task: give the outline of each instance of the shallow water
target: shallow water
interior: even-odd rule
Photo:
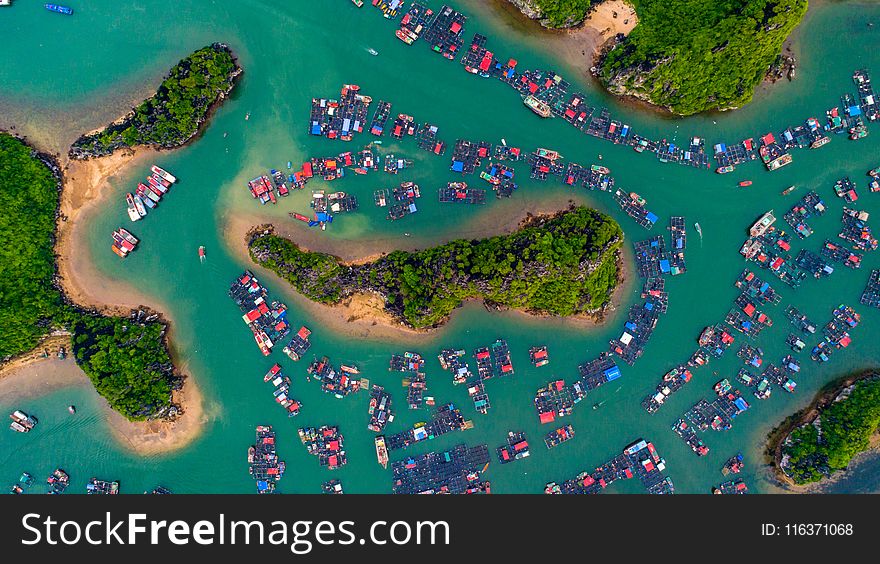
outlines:
[[[90,218],[88,243],[100,272],[170,306],[175,323],[174,346],[202,389],[209,422],[198,440],[179,452],[143,459],[115,442],[100,415],[102,400],[84,386],[70,387],[15,402],[0,399],[0,412],[19,407],[42,420],[34,434],[0,433],[0,485],[13,482],[24,469],[40,478],[59,465],[72,474],[72,491],[82,491],[89,476],[121,480],[123,492],[138,493],[161,483],[176,492],[252,492],[245,456],[257,424],[275,425],[288,473],[278,486],[281,492],[318,493],[321,481],[340,477],[347,492],[390,492],[391,475],[376,464],[364,393],[338,400],[305,380],[305,363],[292,363],[279,352],[262,358],[227,291],[229,282],[248,265],[234,258],[221,235],[227,216],[257,212],[284,223],[289,211],[308,212],[306,190],[263,209],[247,193],[245,180],[291,161],[356,149],[369,141],[365,133],[350,143],[309,137],[306,125],[311,97],[335,97],[343,83],[355,83],[376,100],[390,100],[394,110],[437,124],[451,151],[441,158],[419,151],[413,141],[383,138],[383,148],[414,160],[416,165],[396,178],[380,172],[363,177],[351,175],[328,186],[313,179],[307,190],[324,188],[356,193],[362,206],[357,214],[339,215],[323,236],[336,242],[377,241],[403,247],[449,239],[495,222],[508,206],[528,209],[547,198],[571,195],[615,216],[630,243],[664,231],[670,214],[702,223],[703,241],[690,230],[686,275],[666,281],[671,302],[642,358],[632,367],[621,365],[623,379],[593,392],[570,416],[576,439],[548,452],[540,441],[549,428],[538,425],[532,402],[535,390],[552,378],[573,379],[578,364],[593,358],[620,334],[621,316],[604,327],[576,330],[556,322],[488,312],[476,305],[457,311],[447,326],[416,345],[426,361],[429,392],[439,403],[453,401],[476,424],[473,430],[449,435],[392,455],[392,460],[463,442],[501,445],[508,430],[524,430],[533,446],[531,458],[509,465],[492,464],[487,474],[495,492],[541,492],[545,483],[592,469],[641,436],[656,443],[679,492],[707,492],[720,481],[722,461],[741,450],[747,458],[744,478],[753,491],[773,491],[761,458],[765,434],[788,413],[807,403],[824,383],[845,372],[876,365],[880,354],[871,337],[880,330],[880,314],[863,306],[853,345],[821,368],[802,353],[803,369],[793,396],[776,389],[769,401],[755,401],[728,432],[703,434],[711,455],[698,459],[668,427],[696,400],[713,396],[712,385],[723,377],[734,377],[740,365],[734,350],[694,374],[694,380],[652,416],[638,405],[667,370],[690,357],[702,327],[722,321],[737,294],[732,282],[745,265],[738,252],[749,224],[770,207],[780,215],[810,188],[819,191],[830,208],[825,216],[811,220],[815,235],[792,246],[817,251],[825,237],[836,238],[842,204],[831,191],[834,180],[848,173],[862,188],[858,207],[878,214],[877,195],[866,192],[864,171],[880,164],[878,132],[855,144],[839,137],[819,152],[797,151],[792,165],[770,175],[753,162],[724,177],[656,160],[581,134],[558,119],[542,121],[524,109],[517,95],[503,84],[464,73],[460,65],[433,54],[422,41],[408,48],[394,37],[395,26],[368,5],[359,11],[347,2],[177,2],[172,13],[164,2],[140,0],[123,9],[115,2],[92,0],[68,19],[23,2],[2,12],[8,52],[0,74],[0,124],[13,123],[43,145],[60,152],[79,132],[93,129],[121,114],[182,56],[212,41],[229,42],[246,70],[241,83],[198,141],[156,161],[181,179],[157,210],[132,228],[143,244],[128,260],[120,261],[108,249],[108,235],[115,226],[128,224],[123,196],[147,170],[142,166],[111,183],[118,196]],[[729,143],[817,116],[851,90],[851,71],[863,67],[880,77],[880,54],[865,47],[877,42],[880,6],[856,3],[814,9],[797,35],[798,80],[776,84],[743,110],[674,121],[615,103],[552,53],[552,42],[523,34],[506,19],[473,2],[459,3],[471,16],[464,34],[484,33],[496,54],[518,58],[521,68],[554,68],[643,134],[686,141],[692,134]],[[590,165],[600,153],[621,187],[639,192],[661,220],[650,234],[619,211],[608,194],[575,192],[556,184],[529,182],[527,168],[518,166],[519,189],[511,200],[472,207],[440,207],[435,188],[457,177],[447,170],[455,138],[500,140],[529,149],[539,145],[558,149],[567,159]],[[393,433],[428,417],[427,411],[408,411],[399,375],[386,371],[389,355],[415,347],[411,338],[359,340],[332,332],[294,306],[288,290],[273,281],[272,296],[287,299],[292,323],[311,327],[314,354],[329,354],[334,363],[357,362],[364,376],[393,392],[397,418],[386,430]],[[840,268],[827,280],[808,280],[795,292],[760,271],[785,297],[780,305],[767,310],[776,323],[756,341],[774,364],[786,353],[784,307],[791,302],[822,325],[839,302],[856,306],[870,269],[880,267],[876,251],[858,272]],[[434,358],[442,347],[474,349],[501,336],[511,344],[516,376],[486,384],[493,408],[486,417],[475,413],[464,387],[453,386]],[[331,474],[297,440],[296,427],[338,423],[345,438],[349,464]],[[392,223],[372,203],[372,190],[410,179],[423,186],[418,215]],[[300,417],[287,419],[260,378],[276,360],[293,379],[293,395],[305,404]],[[871,472],[859,472],[838,491],[877,491]],[[528,362],[527,349],[549,343],[551,364],[535,370]],[[638,280],[623,297],[622,311],[638,299]],[[634,482],[613,485],[614,492],[639,491]],[[755,182],[745,191],[734,186],[743,177]],[[207,263],[197,260],[198,245],[207,247]],[[800,189],[786,198],[779,193],[791,183]],[[81,407],[73,420],[65,410],[72,402]],[[587,406],[605,400],[599,411]]]

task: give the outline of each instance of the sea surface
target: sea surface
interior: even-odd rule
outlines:
[[[880,165],[880,128],[858,143],[839,136],[819,151],[795,150],[793,164],[770,174],[755,162],[724,176],[674,164],[584,135],[559,119],[541,120],[524,108],[517,93],[499,81],[468,75],[460,64],[437,56],[423,40],[408,48],[393,35],[397,25],[368,4],[359,10],[346,0],[237,1],[152,1],[68,0],[76,15],[66,18],[24,1],[0,11],[5,47],[0,76],[0,124],[14,126],[42,146],[61,153],[77,135],[113,120],[154,89],[164,72],[189,52],[218,40],[231,45],[246,73],[198,140],[155,161],[181,179],[156,210],[132,228],[143,243],[123,262],[109,250],[109,234],[117,225],[129,226],[123,197],[148,170],[141,165],[111,183],[116,195],[89,219],[89,250],[103,276],[124,282],[168,307],[174,322],[174,348],[203,393],[208,421],[199,439],[178,452],[144,458],[115,441],[102,416],[102,400],[87,386],[62,388],[40,396],[0,402],[0,413],[22,408],[42,421],[30,435],[0,431],[0,485],[11,484],[25,470],[41,480],[59,465],[72,474],[71,492],[83,492],[90,476],[121,481],[122,492],[138,493],[161,484],[177,492],[254,492],[245,457],[257,425],[273,424],[288,471],[278,486],[283,493],[318,493],[322,481],[341,478],[346,492],[388,493],[392,474],[376,463],[365,392],[337,400],[306,380],[306,362],[293,363],[279,351],[264,359],[227,292],[230,281],[251,265],[235,258],[222,231],[227,219],[243,212],[286,223],[290,211],[305,212],[313,188],[356,193],[362,207],[356,214],[340,214],[322,236],[342,246],[370,240],[390,247],[437,243],[492,225],[505,212],[569,197],[611,214],[623,226],[628,245],[666,231],[670,215],[684,215],[688,225],[687,274],[667,280],[670,303],[641,359],[633,367],[620,363],[623,378],[592,392],[565,421],[577,431],[574,440],[548,451],[533,405],[534,391],[552,379],[574,380],[578,364],[596,357],[621,333],[627,307],[639,301],[640,280],[628,285],[620,307],[605,326],[575,329],[569,324],[487,311],[475,304],[456,311],[447,325],[426,339],[362,339],[334,332],[296,306],[289,289],[269,281],[271,296],[288,302],[290,323],[312,328],[312,353],[359,364],[363,376],[392,390],[396,415],[388,434],[429,418],[428,410],[408,411],[400,375],[387,370],[390,354],[414,349],[425,357],[429,396],[458,406],[475,427],[392,453],[393,460],[459,444],[487,443],[493,455],[510,430],[524,430],[532,446],[530,458],[503,466],[494,461],[485,475],[497,493],[541,493],[548,480],[558,482],[599,465],[640,437],[654,442],[679,493],[707,493],[720,482],[723,461],[740,451],[746,456],[744,479],[753,492],[778,491],[762,459],[766,434],[832,378],[880,363],[880,312],[857,304],[871,268],[880,268],[879,252],[868,253],[860,271],[838,266],[830,279],[809,279],[794,291],[763,270],[758,273],[784,295],[780,305],[766,309],[775,324],[753,341],[774,364],[787,352],[785,306],[794,304],[822,326],[838,303],[853,305],[863,316],[851,346],[820,367],[804,351],[795,394],[776,389],[768,400],[759,401],[740,385],[752,406],[728,431],[701,434],[711,453],[699,459],[669,428],[696,400],[715,397],[711,386],[724,377],[733,379],[742,365],[736,354],[742,335],[724,358],[694,372],[694,379],[653,416],[639,406],[665,372],[690,357],[702,328],[723,321],[738,292],[732,283],[747,264],[738,253],[749,225],[770,208],[780,216],[810,189],[819,192],[830,211],[810,221],[816,233],[792,246],[817,251],[826,237],[836,241],[843,204],[831,190],[835,180],[849,174],[861,189],[856,207],[880,215],[880,195],[867,192],[866,170]],[[852,71],[865,67],[880,82],[880,6],[873,3],[825,3],[812,10],[794,36],[799,77],[759,91],[755,102],[740,110],[676,120],[617,103],[553,52],[553,42],[479,2],[457,0],[452,4],[469,14],[464,41],[479,31],[499,58],[515,57],[521,68],[552,68],[641,134],[685,143],[693,136],[730,143],[819,117],[853,89]],[[392,109],[438,125],[450,149],[443,158],[420,151],[412,139],[384,139],[383,149],[413,160],[415,165],[395,178],[382,172],[324,183],[318,179],[274,207],[262,207],[247,193],[246,180],[293,161],[357,150],[372,138],[365,132],[349,143],[309,137],[307,123],[312,97],[336,98],[343,83],[359,84],[365,94],[394,103]],[[619,187],[640,193],[662,220],[649,232],[621,212],[608,194],[530,180],[524,162],[517,169],[518,190],[508,202],[491,199],[485,206],[440,206],[435,189],[459,177],[448,170],[452,146],[457,137],[557,149],[570,161],[610,166]],[[435,358],[442,347],[474,349],[500,337],[508,340],[516,376],[486,383],[492,406],[488,415],[476,414],[464,386],[454,386]],[[297,427],[336,423],[344,435],[348,465],[329,472],[299,443]],[[372,202],[372,191],[411,179],[423,187],[418,214],[392,224]],[[288,420],[261,377],[277,361],[293,381],[292,394],[304,404],[301,415]],[[858,473],[836,485],[835,491],[877,491],[876,456],[860,464]],[[529,346],[548,344],[551,364],[535,369],[528,361]],[[614,483],[611,493],[639,492],[639,482]],[[199,245],[207,247],[207,262],[197,259]],[[787,197],[779,193],[791,184],[799,188]],[[65,408],[73,402],[80,412],[73,418]],[[748,189],[736,186],[744,178],[755,181]],[[702,224],[702,241],[691,226]]]

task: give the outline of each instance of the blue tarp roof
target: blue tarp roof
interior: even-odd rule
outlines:
[[[848,114],[852,116],[857,116],[862,114],[861,110],[859,106],[852,106],[848,108]]]
[[[460,172],[464,171],[463,170],[463,165],[464,163],[460,161],[453,161],[452,167],[451,167],[453,171]]]
[[[647,212],[646,215],[646,219],[647,219],[653,223],[657,222],[658,217],[659,216],[657,216],[651,212]]]
[[[659,265],[662,272],[669,272],[670,270],[670,264],[668,260],[664,259],[659,261]]]
[[[311,134],[316,135],[321,135],[321,129],[320,124],[316,123],[318,122],[313,122],[311,130]]]
[[[605,375],[608,381],[612,381],[620,377],[621,375],[619,368],[616,366],[608,369],[604,371],[604,375]]]

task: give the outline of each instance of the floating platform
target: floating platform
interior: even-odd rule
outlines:
[[[286,317],[287,311],[286,305],[276,301],[268,302],[269,293],[259,282],[250,271],[246,271],[232,283],[228,294],[236,303],[244,315],[242,317],[245,323],[251,330],[258,346],[265,356],[269,355],[274,345],[288,335],[290,331],[290,325]]]
[[[339,468],[345,465],[347,461],[343,438],[337,426],[324,425],[318,428],[312,427],[301,428],[297,430],[301,441],[306,447],[309,453],[318,457],[319,464],[331,470]]]
[[[482,480],[481,475],[488,467],[490,459],[487,445],[479,445],[471,447],[461,444],[446,451],[437,453],[431,452],[415,457],[409,457],[392,463],[392,493],[397,494],[466,494],[490,492],[490,482]]]
[[[256,443],[248,449],[248,461],[250,474],[256,482],[258,494],[270,493],[274,493],[277,483],[283,476],[285,469],[285,463],[278,459],[276,451],[276,436],[271,426],[257,426],[256,431]]]
[[[545,494],[598,494],[619,479],[623,480],[637,477],[649,494],[674,494],[674,486],[671,478],[663,474],[666,468],[665,460],[660,457],[652,443],[641,439],[624,449],[622,453],[607,461],[591,472],[583,472],[574,478],[559,484],[552,482],[545,487]]]

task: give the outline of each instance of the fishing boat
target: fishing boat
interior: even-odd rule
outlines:
[[[610,174],[610,170],[606,167],[598,165],[591,165],[591,171],[596,172],[599,174],[605,175]]]
[[[352,365],[348,365],[342,364],[340,366],[340,370],[347,373],[352,374],[360,374],[359,370],[356,366]]]
[[[733,171],[735,167],[732,165],[727,165],[725,166],[719,167],[716,169],[716,173],[721,174],[725,174]]]
[[[816,139],[810,144],[810,148],[813,149],[819,148],[830,142],[830,138],[826,136],[823,136]]]
[[[73,9],[68,7],[63,6],[54,4],[45,4],[44,7],[48,10],[57,13],[65,15],[73,15]]]
[[[538,157],[545,158],[551,161],[556,160],[562,156],[556,151],[543,148],[536,149],[536,154]]]
[[[703,235],[701,227],[699,223],[698,222],[694,224],[695,229],[697,232],[701,240],[703,236]]]
[[[384,468],[387,468],[388,460],[389,458],[384,436],[380,435],[375,438],[375,446],[378,463]]]
[[[69,405],[68,408],[69,413],[73,415],[74,414],[76,414],[76,409],[74,405]]]
[[[163,193],[156,188],[146,185],[139,183],[136,192],[143,200],[150,199],[155,203],[159,203],[161,199],[162,194]]]
[[[152,199],[148,198],[145,192],[139,187],[136,191],[136,196],[140,198],[143,203],[145,204],[148,209],[155,209],[157,203]]]
[[[752,237],[758,237],[767,231],[767,229],[777,220],[773,214],[772,209],[761,216],[750,228],[749,232]]]
[[[711,341],[715,330],[713,326],[707,326],[701,333],[698,339],[698,344],[702,347],[707,346]]]
[[[603,406],[605,404],[607,400],[603,400],[593,405],[593,409],[596,410]]]
[[[529,95],[524,98],[523,103],[536,114],[544,118],[548,118],[552,115],[550,106],[547,103],[540,100],[532,95]]]
[[[782,195],[787,195],[794,191],[796,188],[796,186],[792,185],[785,189],[782,193]]]
[[[135,194],[133,197],[134,202],[137,213],[142,217],[145,217],[147,214],[146,208],[143,201],[139,195]]]
[[[116,231],[123,239],[135,247],[140,241],[124,228],[120,228]]]
[[[129,193],[126,196],[127,208],[128,214],[132,222],[133,221],[138,221],[141,217],[136,207],[134,198],[133,194]]]
[[[13,422],[10,424],[10,428],[18,432],[26,433],[33,429],[38,422],[36,418],[25,413],[19,410],[15,410],[10,416]]]
[[[167,193],[170,182],[167,181],[155,174],[148,177],[147,176],[148,186],[163,195]]]
[[[163,169],[155,165],[151,165],[151,171],[156,174],[160,177],[166,180],[171,183],[175,183],[177,181],[176,177],[172,175]]]
[[[359,8],[360,8],[364,5],[363,0],[351,0],[354,5]]]
[[[367,51],[370,54],[374,56],[376,56],[379,54],[378,51],[372,48],[368,48]]]
[[[727,476],[728,474],[733,473],[735,474],[740,472],[744,467],[743,454],[738,454],[735,456],[730,458],[724,465],[721,471],[723,475]]]
[[[399,39],[408,45],[412,45],[417,37],[413,33],[408,30],[403,29],[399,29],[394,33]]]
[[[205,247],[203,246],[199,246],[198,253],[201,262],[204,262],[206,258],[205,251]]]
[[[740,181],[739,184],[740,187],[747,187],[751,185],[752,185],[753,182],[749,180],[743,180],[745,181]]]
[[[869,170],[867,174],[870,176],[874,176],[875,177],[880,176],[880,167],[878,167],[871,170]]]

